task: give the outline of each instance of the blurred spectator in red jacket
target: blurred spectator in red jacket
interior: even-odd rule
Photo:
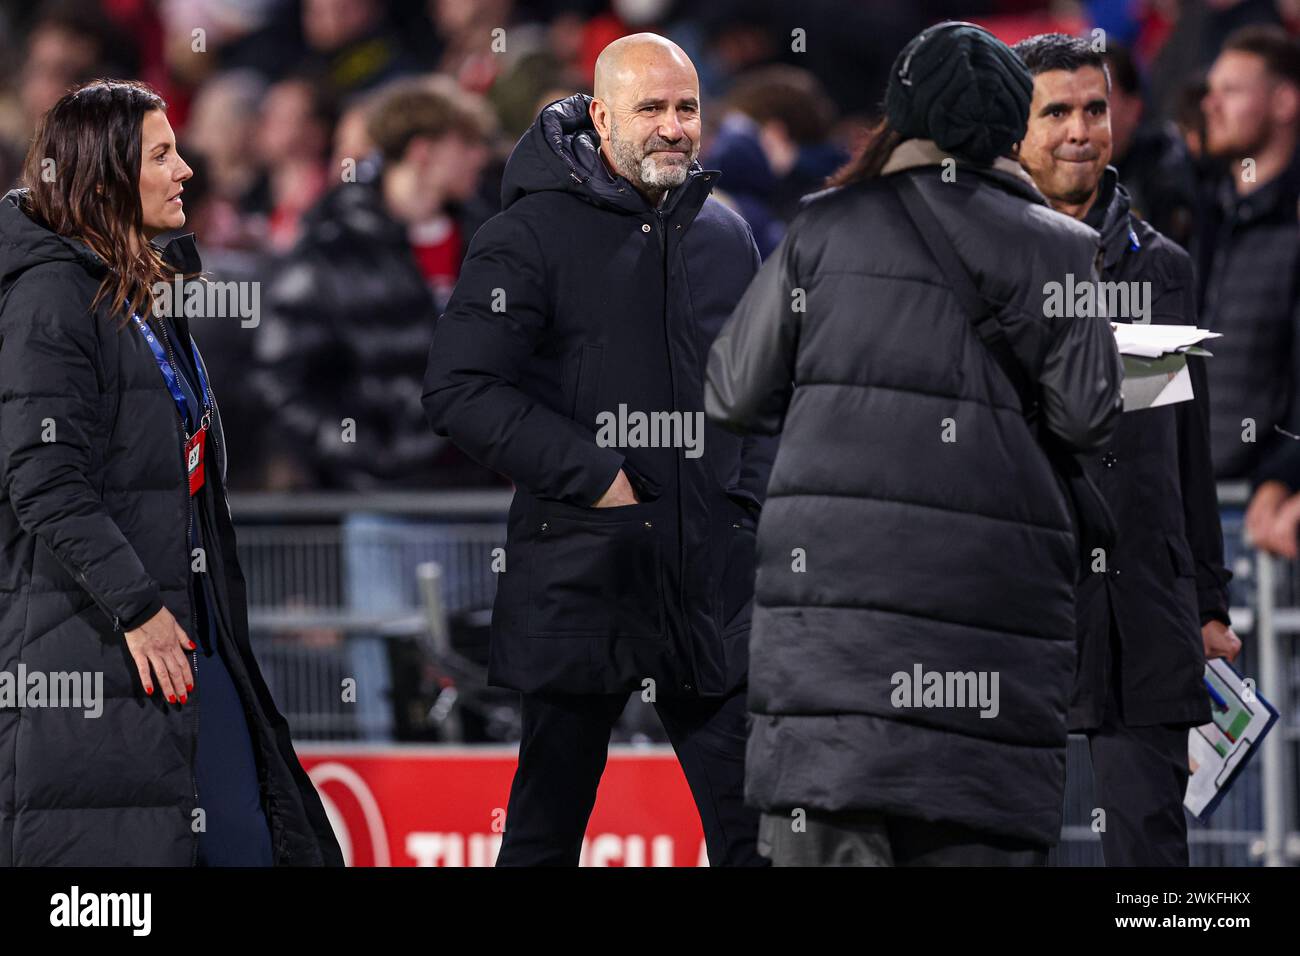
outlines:
[[[479,97],[461,91],[447,77],[404,80],[374,96],[368,118],[368,140],[377,144],[381,162],[343,156],[343,178],[303,217],[301,238],[275,270],[264,297],[263,317],[254,342],[257,363],[249,382],[262,404],[277,445],[266,453],[267,481],[284,486],[359,491],[495,484],[499,480],[428,429],[420,399],[432,327],[459,272],[461,258],[481,215],[471,203],[488,154],[492,118]]]

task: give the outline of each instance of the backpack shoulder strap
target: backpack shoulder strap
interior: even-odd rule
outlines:
[[[888,181],[894,183],[907,215],[944,276],[979,337],[1016,390],[1027,418],[1035,418],[1037,409],[1037,392],[1016,356],[997,318],[997,312],[979,292],[934,212],[922,194],[912,175],[905,173],[889,177]]]

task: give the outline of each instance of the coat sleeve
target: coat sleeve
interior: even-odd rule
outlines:
[[[733,313],[711,347],[705,385],[705,409],[709,419],[729,431],[773,436],[780,432],[793,390],[799,314],[794,294],[799,288],[795,265],[798,219],[757,273]]]
[[[1233,577],[1224,566],[1223,536],[1210,446],[1208,377],[1204,357],[1189,356],[1187,361],[1194,397],[1192,401],[1177,403],[1176,414],[1180,479],[1186,535],[1194,559],[1200,624],[1216,619],[1229,625],[1227,582]],[[1172,261],[1173,276],[1162,287],[1152,309],[1156,318],[1194,326],[1197,320],[1195,287],[1190,257],[1179,250]]]
[[[528,226],[509,214],[500,214],[484,225],[475,235],[451,300],[435,327],[424,385],[423,405],[435,432],[453,441],[476,461],[502,474],[533,495],[585,506],[593,505],[613,483],[625,458],[615,450],[598,446],[591,431],[534,399],[519,388],[522,372],[547,333],[552,307],[541,245]]]
[[[1178,403],[1179,468],[1187,538],[1194,559],[1200,621],[1202,625],[1213,619],[1230,625],[1227,584],[1233,576],[1224,566],[1223,534],[1210,449],[1209,424],[1209,389],[1204,357],[1188,356],[1188,364],[1194,396],[1193,401]]]
[[[40,541],[122,631],[136,628],[163,608],[160,589],[108,513],[91,479],[100,464],[92,458],[92,434],[103,425],[98,414],[102,404],[97,366],[98,343],[94,323],[85,306],[68,288],[45,283],[25,289],[21,279],[13,288],[0,313],[0,486],[8,497],[21,527]]]
[[[760,507],[765,500],[766,490],[780,440],[776,436],[753,434],[746,434],[742,440],[740,473],[737,487],[758,502]],[[746,236],[750,245],[752,262],[748,278],[751,283],[763,261],[751,230],[746,225]]]
[[[1100,450],[1112,436],[1122,409],[1122,363],[1109,321],[1102,316],[1080,316],[1062,318],[1050,344],[1039,377],[1046,428],[1071,452],[1090,453]],[[1093,284],[1098,281],[1093,249],[1083,243],[1070,271],[1075,275],[1085,275]]]

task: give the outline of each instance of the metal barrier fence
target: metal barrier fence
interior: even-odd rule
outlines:
[[[394,732],[391,650],[397,642],[415,648],[415,670],[434,662],[433,689],[412,719],[452,740],[462,739],[466,713],[491,737],[509,739],[518,732],[513,695],[485,688],[482,660],[467,659],[451,640],[449,620],[485,629],[495,589],[494,563],[502,559],[509,492],[455,492],[439,494],[324,495],[239,495],[231,498],[248,590],[254,645],[271,689],[297,738],[307,740],[390,739]],[[1280,712],[1280,721],[1207,824],[1188,819],[1192,865],[1282,865],[1300,860],[1300,841],[1295,818],[1300,717],[1300,660],[1293,637],[1300,632],[1300,566],[1282,563],[1249,549],[1242,540],[1246,488],[1229,484],[1220,488],[1227,562],[1234,573],[1232,619],[1245,647],[1238,664]],[[1072,735],[1067,750],[1067,786],[1062,839],[1049,858],[1054,865],[1101,865],[1100,841],[1090,826],[1095,805],[1086,738]],[[356,681],[354,700],[346,697],[347,681]],[[641,721],[635,734],[655,733]]]
[[[448,654],[446,617],[487,620],[495,591],[492,551],[505,545],[504,517],[510,501],[510,492],[460,492],[437,495],[384,494],[367,496],[258,494],[232,497],[241,561],[248,588],[250,626],[258,659],[277,702],[297,738],[307,740],[387,740],[395,736],[393,642],[413,646],[416,667]],[[408,724],[435,723],[445,731],[459,723],[447,713],[465,688],[451,686],[430,688],[424,713],[411,715]],[[431,621],[418,572],[439,569],[440,619]],[[455,675],[489,698],[501,696],[471,685],[483,683],[481,670],[468,663]],[[508,729],[513,721],[493,703],[495,725]],[[441,698],[441,712],[429,716]]]

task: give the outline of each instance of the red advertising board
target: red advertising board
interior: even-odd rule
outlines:
[[[301,761],[320,794],[350,866],[492,866],[505,826],[505,810],[517,757],[516,747],[470,747],[331,745],[302,743],[295,746]],[[701,827],[691,795],[671,747],[612,747],[582,849],[581,866],[707,866]]]

